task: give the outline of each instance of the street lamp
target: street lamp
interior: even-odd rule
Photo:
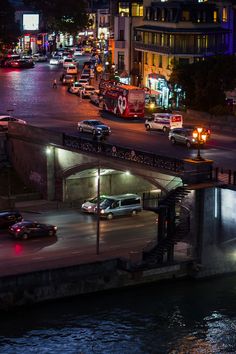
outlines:
[[[197,157],[194,159],[198,161],[202,161],[205,159],[201,157],[200,150],[200,144],[206,142],[207,135],[203,132],[203,128],[201,127],[197,127],[196,130],[193,131],[193,137],[197,142],[197,146],[198,150]]]

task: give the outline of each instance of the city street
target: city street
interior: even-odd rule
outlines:
[[[14,116],[25,119],[29,124],[64,132],[75,136],[79,134],[76,129],[77,122],[86,118],[99,118],[111,127],[113,133],[107,138],[109,142],[119,145],[157,153],[157,154],[180,158],[192,157],[196,155],[196,149],[188,149],[183,146],[172,146],[169,141],[167,135],[161,132],[153,131],[146,132],[143,120],[126,121],[109,115],[105,118],[100,118],[100,109],[86,100],[67,92],[67,87],[60,84],[56,89],[52,89],[52,83],[55,78],[59,80],[63,67],[51,66],[47,63],[37,63],[33,69],[24,70],[0,69],[0,78],[1,82],[0,89],[0,113],[6,113],[9,109]],[[97,235],[98,231],[96,217],[82,214],[79,210],[70,209],[66,210],[36,210],[33,205],[33,214],[30,209],[23,212],[24,218],[58,225],[58,237],[26,241],[15,241],[10,238],[7,232],[1,232],[0,245],[0,256],[3,261],[0,267],[0,274],[10,274],[17,264],[18,271],[30,262],[30,269],[40,267],[48,262],[67,262],[80,262],[86,257],[96,259]],[[135,217],[123,217],[109,221],[101,219],[100,228],[100,256],[117,255],[129,256],[130,251],[140,250],[149,242],[156,238],[156,215],[152,212],[144,211]],[[215,160],[220,167],[236,169],[235,155],[236,147],[236,138],[213,134],[211,140],[201,152],[203,157]]]
[[[23,70],[11,69],[0,69],[0,78],[1,82],[0,89],[0,113],[5,113],[9,110],[13,110],[12,114],[17,117],[25,119],[30,124],[55,130],[62,131],[72,135],[78,135],[76,128],[78,121],[89,118],[98,118],[102,120],[112,128],[112,134],[107,140],[114,144],[152,152],[162,155],[179,158],[195,157],[196,153],[196,149],[192,149],[188,150],[185,146],[171,145],[166,134],[156,131],[145,132],[144,120],[138,120],[128,121],[111,115],[106,118],[101,118],[99,108],[90,103],[88,99],[82,99],[77,96],[67,92],[67,87],[59,84],[57,89],[52,88],[53,80],[56,78],[58,82],[62,71],[62,67],[49,65],[49,63],[36,63],[35,68]],[[229,169],[236,170],[235,151],[236,153],[236,137],[217,134],[213,131],[211,139],[205,148],[201,149],[201,153],[204,158],[211,159],[216,163],[213,165]],[[81,63],[88,58],[86,57],[81,57]]]

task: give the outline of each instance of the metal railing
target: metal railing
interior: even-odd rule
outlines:
[[[184,173],[184,161],[179,159],[162,156],[151,153],[145,152],[139,150],[127,148],[102,142],[102,141],[95,140],[93,141],[63,134],[63,146],[73,150],[100,155],[106,157],[110,157],[117,160],[123,161],[127,161],[139,164],[148,166],[159,169],[166,170],[178,173]]]

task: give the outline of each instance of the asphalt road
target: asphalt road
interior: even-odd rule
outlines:
[[[76,128],[78,121],[89,118],[99,118],[109,125],[112,129],[112,133],[108,141],[114,144],[151,152],[161,155],[179,158],[187,158],[196,156],[196,149],[188,149],[184,146],[178,145],[172,146],[169,141],[167,134],[156,131],[146,132],[144,126],[144,120],[137,120],[129,121],[109,115],[107,118],[101,118],[100,113],[100,109],[89,102],[89,100],[79,98],[78,96],[68,93],[65,86],[59,85],[57,89],[52,89],[52,83],[54,78],[59,79],[63,67],[51,66],[47,63],[37,63],[35,68],[26,70],[12,69],[0,69],[0,113],[12,109],[15,116],[24,119],[30,124],[65,132],[72,135],[78,135]],[[236,170],[236,161],[235,157],[236,147],[236,137],[216,134],[213,130],[211,138],[205,148],[201,149],[201,155],[205,158],[215,161],[213,165],[228,169]],[[80,61],[87,60],[83,56]]]

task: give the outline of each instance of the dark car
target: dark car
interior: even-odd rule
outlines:
[[[198,139],[194,138],[193,133],[197,130],[193,128],[173,128],[175,129],[171,129],[169,133],[169,139],[173,145],[177,143],[182,144],[183,144],[189,148],[192,147],[196,146],[199,142],[200,144],[200,145],[204,145],[206,141],[207,140],[200,139],[202,140],[198,141]]]
[[[8,228],[9,232],[9,233],[15,237],[13,238],[20,239],[25,239],[37,237],[51,236],[55,236],[57,231],[57,227],[53,225],[45,224],[36,222],[28,221],[21,221],[23,222],[16,223]]]
[[[12,60],[10,63],[10,67],[13,68],[33,68],[34,66],[34,62],[31,60],[21,59],[17,59],[19,60]]]
[[[14,211],[0,211],[0,228],[5,228],[9,227],[9,226],[14,224],[23,220],[23,218],[20,212],[16,211],[12,210]]]

